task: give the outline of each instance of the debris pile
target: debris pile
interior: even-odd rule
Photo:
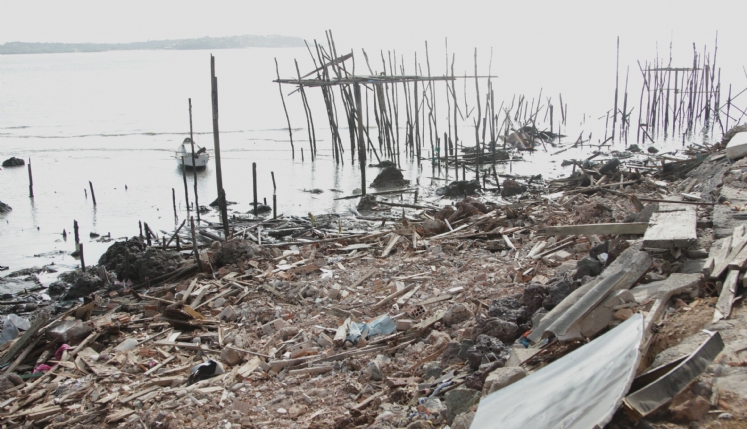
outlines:
[[[47,427],[226,427],[527,428],[568,423],[567,427],[640,427],[644,418],[648,425],[747,418],[744,377],[746,314],[740,300],[747,261],[747,192],[747,158],[728,161],[723,152],[690,148],[691,158],[673,160],[671,154],[616,153],[573,162],[576,171],[568,178],[546,182],[540,177],[504,177],[501,189],[487,190],[476,182],[454,182],[443,191],[406,202],[387,194],[361,198],[355,219],[328,215],[248,220],[227,238],[203,227],[197,255],[169,250],[166,241],[151,247],[140,237],[113,244],[94,269],[66,274],[45,293],[62,297],[56,303],[27,291],[0,303],[5,318],[0,355],[2,424]]]

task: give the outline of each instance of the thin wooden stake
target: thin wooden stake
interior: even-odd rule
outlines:
[[[29,188],[30,198],[34,198],[33,186],[32,169],[31,164],[31,160],[29,157],[28,166],[29,184]]]
[[[93,204],[95,207],[96,205],[96,200],[93,186],[91,181],[89,181],[89,185],[90,187]]]

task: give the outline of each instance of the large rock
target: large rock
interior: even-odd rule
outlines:
[[[70,285],[68,290],[63,299],[66,300],[71,300],[80,298],[88,295],[98,290],[105,284],[98,276],[85,272],[76,270],[60,274],[59,280]]]
[[[406,186],[410,183],[409,180],[405,180],[400,170],[395,167],[391,166],[383,169],[370,185],[370,186],[375,188],[382,187],[397,187]]]
[[[12,207],[7,204],[0,201],[0,213],[6,213],[12,211]]]
[[[502,184],[501,192],[501,196],[504,198],[522,194],[526,189],[526,187],[521,185],[517,182],[511,179],[506,179]]]
[[[484,361],[491,362],[500,362],[504,366],[511,354],[511,347],[505,344],[498,338],[480,334],[475,338],[474,343],[467,352],[467,356],[470,368],[477,370]]]
[[[479,324],[474,332],[475,339],[480,335],[486,335],[490,337],[495,337],[505,343],[512,343],[519,335],[519,328],[517,324],[493,317],[486,319]]]
[[[369,211],[373,209],[377,204],[375,195],[367,195],[362,197],[357,205],[357,211]]]
[[[11,157],[3,162],[2,165],[3,167],[7,167],[24,166],[25,164],[25,160],[14,157]]]
[[[446,406],[446,418],[449,423],[453,422],[454,418],[458,415],[468,412],[470,407],[479,403],[480,397],[480,392],[474,389],[460,388],[456,388],[446,393],[444,397],[444,402]]]
[[[466,181],[455,181],[444,187],[438,188],[436,191],[436,195],[442,196],[459,197],[463,197],[469,195],[473,195],[478,190],[482,188],[477,180]]]
[[[262,252],[262,248],[252,242],[245,240],[233,240],[223,243],[222,248],[218,255],[216,262],[218,266],[234,264],[242,260],[249,260],[258,257]]]
[[[448,326],[456,325],[465,321],[469,320],[474,317],[474,313],[464,303],[460,303],[451,306],[444,315],[442,321]]]
[[[526,376],[527,374],[526,370],[522,367],[505,367],[503,368],[499,368],[490,373],[483,384],[483,390],[482,392],[484,396],[501,389],[520,380]]]
[[[489,316],[498,318],[521,325],[527,321],[527,313],[526,308],[522,305],[523,297],[522,295],[516,295],[511,297],[506,297],[499,299],[493,301],[489,308],[488,312]]]
[[[544,286],[536,284],[532,284],[525,288],[522,298],[522,302],[526,309],[525,310],[527,317],[534,314],[538,309],[542,308],[542,304],[547,294],[547,288]]]
[[[548,293],[546,297],[543,301],[543,307],[548,310],[551,310],[561,302],[574,291],[573,283],[570,279],[562,278],[548,288]]]
[[[595,277],[600,274],[603,270],[603,266],[599,260],[587,256],[577,262],[577,270],[574,278],[579,279],[588,276]]]

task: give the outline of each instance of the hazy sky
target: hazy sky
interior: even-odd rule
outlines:
[[[457,74],[471,68],[473,49],[479,47],[481,66],[485,65],[493,47],[493,73],[499,75],[505,90],[533,93],[539,88],[573,94],[588,88],[590,79],[602,81],[597,88],[614,88],[616,37],[620,37],[621,74],[629,65],[633,78],[637,72],[637,61],[652,60],[655,56],[668,57],[669,43],[674,41],[674,66],[691,66],[693,42],[701,52],[706,44],[711,52],[718,31],[719,60],[723,70],[722,80],[744,88],[747,84],[743,69],[746,35],[744,20],[747,15],[747,0],[719,1],[686,0],[674,1],[439,1],[381,0],[373,2],[343,1],[151,1],[104,2],[96,0],[64,2],[54,1],[3,2],[0,15],[0,43],[11,41],[42,42],[121,42],[250,34],[276,34],[323,40],[325,29],[333,29],[339,53],[364,47],[369,53],[394,49],[409,61],[417,50],[422,65],[424,42],[428,40],[434,74],[444,73],[444,39],[448,38],[450,52],[457,52]],[[531,83],[516,89],[509,87],[518,81]]]

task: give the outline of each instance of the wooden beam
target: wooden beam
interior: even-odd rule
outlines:
[[[547,235],[578,235],[601,234],[633,234],[640,235],[645,233],[649,224],[644,222],[636,222],[634,223],[609,223],[589,224],[562,226],[556,226],[548,227],[542,232]]]

